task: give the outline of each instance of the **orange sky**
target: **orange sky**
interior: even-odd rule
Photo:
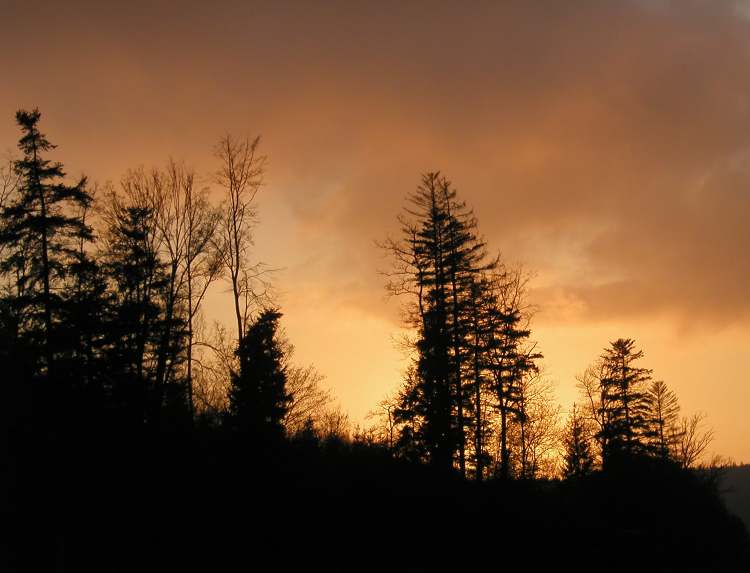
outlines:
[[[256,257],[284,269],[276,276],[287,329],[301,363],[315,363],[355,421],[398,384],[402,357],[391,341],[399,329],[397,301],[387,301],[378,269],[388,266],[373,242],[397,231],[395,218],[423,171],[440,169],[453,180],[461,196],[473,205],[490,248],[536,272],[531,299],[540,309],[532,327],[564,407],[575,398],[574,378],[616,337],[634,337],[647,354],[643,363],[678,391],[685,412],[705,411],[716,432],[714,451],[750,462],[747,359],[750,346],[750,223],[750,12],[743,3],[714,1],[446,2],[221,2],[131,2],[119,7],[97,2],[34,3],[0,0],[0,149],[13,149],[19,133],[12,118],[17,107],[41,107],[44,127],[71,175],[86,172],[94,181],[117,180],[127,167],[161,164],[171,155],[208,174],[214,166],[210,148],[224,132],[261,134],[270,165],[261,195]],[[211,297],[211,315],[229,319],[228,299],[219,291]]]

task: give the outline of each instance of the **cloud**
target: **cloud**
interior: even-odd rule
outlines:
[[[431,22],[429,36],[461,38],[461,42],[430,42],[416,30],[413,51],[402,52],[409,63],[396,62],[388,72],[374,68],[370,77],[340,95],[323,90],[310,109],[328,111],[328,123],[347,133],[347,140],[325,149],[325,157],[336,157],[344,167],[339,190],[325,199],[338,215],[324,229],[340,239],[342,257],[329,276],[364,279],[362,259],[376,259],[370,241],[395,229],[395,217],[406,193],[417,184],[420,172],[440,168],[451,177],[463,196],[474,206],[489,244],[538,271],[543,284],[534,293],[553,319],[561,300],[583,322],[670,314],[682,321],[698,320],[722,324],[746,320],[750,304],[745,294],[750,262],[744,251],[750,242],[748,149],[750,145],[749,71],[750,29],[730,3],[662,3],[658,6],[624,3],[580,4],[574,14],[561,11],[539,14],[539,8],[513,7],[514,14],[494,14],[468,30],[459,18],[454,35],[446,33],[447,22]],[[334,176],[325,164],[318,173],[305,172],[308,184]],[[399,36],[383,50],[399,50]],[[291,187],[306,185],[304,178]],[[422,53],[426,42],[430,58]]]
[[[747,152],[750,147],[750,23],[734,2],[591,2],[362,3],[334,2],[322,5],[230,3],[210,9],[198,1],[176,12],[169,2],[134,2],[123,8],[88,2],[71,3],[71,10],[36,19],[24,3],[9,3],[1,54],[15,89],[0,94],[9,121],[0,130],[4,141],[15,141],[11,110],[21,105],[41,105],[65,161],[100,178],[117,178],[127,165],[161,161],[169,155],[188,158],[209,170],[211,142],[228,129],[263,134],[270,165],[262,209],[273,215],[276,201],[289,210],[281,228],[263,215],[264,224],[304,239],[297,247],[259,244],[288,267],[285,290],[293,297],[316,291],[376,314],[396,315],[383,302],[382,282],[375,270],[384,263],[373,241],[396,231],[395,217],[424,170],[442,169],[474,208],[489,245],[539,273],[534,295],[550,321],[557,315],[589,321],[665,313],[719,323],[746,321],[750,305],[743,289],[750,274]],[[32,31],[37,42],[24,43]]]

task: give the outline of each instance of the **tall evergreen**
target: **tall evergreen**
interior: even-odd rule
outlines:
[[[32,111],[18,110],[16,120],[23,133],[18,144],[23,156],[13,164],[20,181],[11,201],[0,213],[0,243],[5,253],[0,265],[0,272],[11,276],[16,290],[9,304],[18,332],[37,348],[42,359],[38,370],[49,373],[53,368],[56,354],[65,349],[68,342],[59,331],[61,312],[67,296],[72,264],[76,260],[78,241],[91,241],[92,229],[80,218],[80,213],[89,207],[92,200],[83,177],[74,185],[64,184],[65,174],[62,164],[46,158],[46,154],[55,148],[40,131],[38,125],[41,115],[37,108]]]
[[[491,282],[492,294],[487,301],[488,305],[486,310],[489,322],[487,350],[488,360],[488,371],[494,396],[496,409],[499,415],[499,458],[497,462],[497,472],[500,478],[505,479],[510,478],[510,454],[509,439],[510,425],[514,420],[518,421],[523,414],[520,404],[522,397],[522,383],[525,377],[537,370],[536,362],[543,356],[528,344],[531,332],[525,325],[525,317],[522,309],[523,289],[523,280],[519,271],[514,273],[496,275]]]
[[[663,460],[667,460],[675,457],[677,445],[682,437],[679,427],[679,419],[680,407],[676,394],[662,380],[656,380],[651,382],[646,392],[646,400],[648,405],[647,422],[647,441],[650,452],[657,457]]]
[[[283,433],[283,419],[291,399],[286,387],[287,376],[283,346],[279,333],[279,320],[282,315],[277,309],[264,309],[248,328],[237,350],[239,361],[239,371],[232,378],[229,394],[229,404],[228,421],[233,429],[243,434],[266,437],[280,437]]]
[[[489,360],[488,352],[490,339],[492,334],[490,330],[491,323],[487,312],[494,301],[485,277],[477,277],[472,281],[468,291],[466,307],[466,323],[468,348],[469,352],[466,363],[468,386],[473,398],[473,420],[471,428],[473,433],[472,446],[472,459],[474,467],[474,476],[477,482],[483,480],[485,469],[490,463],[490,455],[488,449],[488,435],[490,431],[489,416],[485,406],[487,402],[486,395],[490,387],[491,378],[488,374]]]
[[[401,240],[388,240],[384,246],[395,258],[388,289],[394,294],[411,296],[407,314],[408,325],[416,330],[414,363],[400,396],[400,402],[394,413],[402,434],[399,444],[412,455],[417,451],[434,466],[446,470],[456,466],[463,477],[470,468],[478,480],[488,464],[487,436],[489,415],[499,408],[501,415],[501,439],[507,438],[507,419],[512,412],[518,381],[532,369],[539,354],[528,350],[526,343],[530,332],[521,325],[526,317],[520,305],[523,285],[518,274],[501,272],[499,259],[487,259],[484,242],[478,236],[476,219],[447,179],[438,173],[426,173],[416,191],[409,196],[404,216],[400,217],[402,232]],[[507,446],[503,443],[504,461],[501,466],[507,469]],[[491,394],[495,407],[485,404]]]
[[[605,376],[600,380],[601,401],[604,423],[600,433],[600,440],[603,445],[602,457],[604,465],[615,459],[629,458],[636,455],[646,454],[646,437],[648,429],[648,421],[649,405],[646,392],[651,379],[651,370],[636,366],[635,362],[643,357],[643,351],[636,349],[635,341],[631,339],[619,339],[611,343],[602,356]]]
[[[466,434],[471,422],[472,394],[467,389],[467,371],[464,365],[471,361],[467,313],[467,303],[473,278],[492,265],[485,264],[484,244],[476,235],[476,219],[463,202],[458,201],[456,192],[448,180],[438,172],[424,174],[420,187],[408,197],[408,206],[402,219],[402,237],[400,241],[389,241],[385,246],[395,257],[393,279],[388,288],[395,294],[412,294],[415,300],[410,307],[409,324],[418,331],[413,376],[407,381],[396,416],[412,446],[421,448],[432,465],[448,471],[456,462],[462,475],[466,468]]]
[[[409,198],[412,205],[412,213],[417,217],[414,256],[419,265],[421,330],[417,345],[417,381],[420,392],[416,398],[425,401],[419,433],[429,453],[430,463],[442,469],[452,468],[454,454],[458,449],[460,440],[453,418],[453,393],[458,381],[451,363],[451,333],[449,329],[449,279],[447,265],[448,215],[444,207],[440,176],[436,173],[429,173],[423,179],[422,185]]]
[[[106,242],[104,256],[106,272],[109,283],[109,303],[106,350],[108,365],[109,389],[115,405],[133,421],[142,422],[146,419],[153,421],[162,404],[156,404],[155,379],[155,365],[163,318],[163,292],[166,286],[165,269],[156,249],[153,209],[145,205],[125,204],[112,193],[105,214],[107,225],[105,236]]]
[[[60,326],[61,336],[68,341],[69,351],[63,358],[65,375],[71,379],[71,384],[83,393],[79,395],[82,408],[95,407],[102,404],[104,398],[103,387],[105,365],[101,359],[106,336],[106,306],[107,292],[106,277],[102,266],[91,251],[92,244],[87,232],[75,236],[77,245],[69,267],[70,278]],[[87,206],[81,208],[80,219],[85,225],[89,210]]]
[[[470,303],[472,296],[471,289],[477,285],[481,274],[494,268],[496,262],[486,262],[485,244],[477,235],[477,221],[472,211],[468,209],[465,202],[457,200],[457,192],[444,177],[439,180],[440,200],[446,215],[446,238],[445,261],[450,295],[448,305],[450,309],[448,320],[451,343],[451,355],[454,381],[455,423],[458,439],[458,460],[459,470],[462,476],[466,476],[466,451],[467,431],[472,419],[471,410],[479,406],[471,392],[471,388],[475,386],[471,371],[465,371],[464,362],[470,363],[472,358],[472,334],[470,330],[472,311]]]
[[[523,308],[523,281],[520,271],[507,271],[498,260],[493,262],[492,269],[486,270],[472,282],[467,296],[465,323],[469,335],[466,341],[469,359],[464,370],[472,396],[471,405],[473,420],[470,428],[473,436],[472,455],[475,477],[481,480],[483,469],[489,465],[490,436],[496,437],[500,447],[496,470],[501,477],[509,477],[509,431],[511,423],[522,423],[521,389],[524,379],[536,371],[536,362],[541,356],[528,341],[531,331],[524,326],[526,318]]]

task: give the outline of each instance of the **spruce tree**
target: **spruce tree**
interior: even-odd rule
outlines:
[[[76,238],[77,246],[69,266],[70,283],[63,308],[60,329],[61,336],[68,341],[69,352],[58,361],[65,363],[61,368],[82,393],[79,397],[83,408],[99,407],[104,397],[103,389],[105,376],[102,354],[106,336],[106,315],[107,291],[106,278],[101,264],[90,251],[91,241],[87,233],[79,233]],[[88,208],[83,206],[79,215],[82,222],[86,223]]]
[[[675,457],[677,445],[681,437],[681,433],[678,427],[680,408],[677,396],[663,381],[657,380],[651,383],[646,393],[646,399],[648,407],[647,422],[647,441],[650,452],[659,459],[667,460]]]
[[[32,111],[18,110],[16,120],[22,132],[18,145],[23,157],[13,164],[18,177],[18,186],[12,200],[0,212],[0,245],[5,255],[0,263],[0,272],[11,276],[15,284],[15,292],[9,304],[20,334],[38,349],[43,361],[38,370],[49,373],[53,368],[55,355],[64,350],[69,341],[59,331],[61,311],[65,304],[71,273],[76,257],[78,241],[91,241],[92,231],[80,217],[81,211],[89,207],[92,200],[83,177],[74,185],[64,184],[65,174],[62,164],[46,159],[46,154],[55,148],[39,130],[38,125],[41,115],[37,108]]]
[[[529,342],[531,332],[525,325],[527,318],[523,310],[524,280],[520,271],[496,274],[490,282],[492,293],[486,300],[487,307],[485,311],[489,321],[487,346],[488,370],[495,401],[495,407],[499,414],[499,456],[497,467],[497,473],[502,480],[510,477],[510,455],[509,438],[510,424],[524,415],[520,404],[522,397],[522,384],[525,377],[537,370],[536,362],[543,357]]]
[[[233,429],[242,434],[269,438],[280,437],[283,433],[283,419],[291,399],[286,388],[287,376],[283,346],[278,330],[281,313],[275,309],[264,309],[248,328],[237,350],[239,361],[239,371],[232,378],[229,394],[229,405],[228,420]]]
[[[458,460],[459,470],[462,476],[466,476],[466,450],[467,432],[472,420],[472,410],[481,406],[475,399],[477,393],[470,390],[475,389],[474,376],[471,370],[473,338],[470,326],[473,312],[471,308],[472,290],[482,274],[495,268],[496,261],[486,262],[485,244],[477,235],[477,220],[472,211],[468,209],[465,202],[457,200],[457,192],[445,177],[439,179],[439,188],[442,207],[447,215],[445,261],[450,295],[448,303],[449,309],[448,322],[451,341],[451,363],[453,370],[454,389],[453,388],[456,417],[455,425],[458,439]]]
[[[492,302],[491,292],[484,277],[479,277],[472,280],[468,293],[466,308],[467,312],[467,324],[469,351],[467,366],[469,377],[469,387],[473,396],[472,453],[475,481],[482,481],[485,469],[489,464],[490,458],[487,435],[490,430],[487,411],[484,406],[487,401],[486,396],[490,387],[488,345],[491,335],[489,330],[490,322],[487,311]]]
[[[621,460],[645,454],[647,450],[647,439],[649,406],[646,391],[651,379],[651,370],[635,366],[635,362],[643,357],[643,351],[636,349],[635,341],[631,339],[619,339],[611,343],[602,356],[604,368],[604,376],[600,381],[601,403],[605,411],[602,417],[605,422],[601,430],[600,442],[605,445],[602,455],[604,465],[616,459]]]
[[[155,403],[156,397],[154,377],[157,351],[162,329],[164,291],[166,284],[164,264],[159,258],[155,243],[154,212],[148,206],[124,203],[114,193],[109,196],[105,214],[106,223],[104,260],[109,289],[108,300],[106,351],[109,387],[114,404],[134,422],[141,423],[145,420],[154,420],[161,405]]]
[[[466,436],[472,413],[471,373],[467,368],[471,361],[470,336],[467,319],[469,292],[473,278],[491,266],[484,263],[484,244],[476,235],[476,220],[464,203],[458,201],[456,192],[449,181],[438,172],[424,174],[420,187],[408,197],[408,206],[400,219],[403,234],[400,241],[387,241],[384,247],[394,255],[394,270],[388,289],[395,294],[411,294],[414,298],[410,306],[408,322],[419,334],[414,342],[415,360],[412,375],[405,385],[396,417],[407,433],[410,450],[421,449],[431,464],[444,470],[452,468],[455,460],[463,475],[466,467]]]
[[[402,228],[401,240],[388,240],[383,246],[394,258],[388,289],[393,295],[411,295],[407,310],[407,324],[415,330],[414,360],[394,413],[403,436],[396,443],[413,458],[425,459],[443,471],[456,467],[464,477],[470,465],[479,480],[487,461],[488,408],[483,404],[493,394],[503,419],[501,436],[506,436],[506,423],[515,401],[514,389],[522,377],[535,367],[534,362],[540,355],[527,349],[528,330],[522,326],[527,316],[520,306],[523,284],[519,274],[501,272],[498,259],[487,259],[484,243],[478,235],[476,219],[448,180],[439,173],[426,173],[415,192],[409,195],[405,214],[399,218]],[[507,468],[507,447],[506,443],[503,448]]]

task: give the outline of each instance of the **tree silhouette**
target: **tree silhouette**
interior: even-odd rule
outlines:
[[[104,254],[106,272],[111,286],[109,320],[107,331],[108,342],[106,353],[110,371],[111,393],[116,405],[128,414],[129,419],[136,423],[145,419],[155,422],[162,407],[156,385],[156,366],[164,328],[164,310],[165,290],[168,284],[165,266],[158,253],[158,236],[153,208],[142,193],[137,179],[125,179],[125,197],[110,192],[104,214],[106,224]]]
[[[522,388],[524,380],[538,371],[536,361],[543,356],[528,341],[531,333],[527,326],[529,317],[523,303],[526,281],[519,269],[513,272],[506,272],[494,276],[491,285],[494,294],[488,299],[489,305],[487,309],[490,324],[487,348],[489,360],[488,365],[495,406],[499,414],[499,452],[496,469],[500,478],[509,479],[511,467],[509,436],[511,422],[522,420],[524,415],[521,406],[523,395]]]
[[[564,457],[563,476],[567,478],[578,478],[591,474],[594,468],[594,455],[591,448],[591,440],[590,433],[585,420],[576,404],[574,404],[567,423],[563,436]]]
[[[471,350],[467,302],[474,277],[494,267],[494,263],[485,263],[484,243],[476,236],[476,219],[463,202],[458,202],[456,192],[449,181],[438,172],[424,174],[420,187],[408,197],[408,206],[400,220],[402,227],[402,240],[388,240],[382,246],[393,255],[393,268],[387,288],[393,295],[410,294],[417,300],[410,304],[409,322],[419,333],[414,345],[417,357],[413,374],[405,386],[400,406],[393,414],[403,425],[412,447],[423,448],[431,464],[444,470],[452,468],[455,456],[461,475],[466,473],[466,435],[471,419],[473,394],[465,391],[465,386],[470,386],[471,371],[464,366],[471,361]]]
[[[63,339],[68,341],[69,352],[57,361],[61,361],[61,369],[70,380],[70,388],[76,387],[83,392],[87,400],[92,400],[101,405],[105,397],[104,393],[105,365],[102,361],[102,353],[106,343],[107,289],[107,278],[101,262],[92,251],[92,238],[87,226],[87,221],[90,216],[90,205],[84,204],[79,207],[78,217],[84,227],[72,236],[77,243],[68,267],[70,285],[67,290],[66,300],[62,308],[59,330]]]
[[[165,323],[160,342],[156,374],[157,388],[164,388],[174,374],[176,365],[185,361],[185,379],[188,408],[193,411],[192,379],[194,336],[194,324],[207,291],[211,284],[219,277],[222,270],[221,252],[216,245],[217,232],[222,214],[209,204],[206,189],[196,189],[196,176],[193,170],[183,164],[170,160],[164,170],[154,170],[145,187],[149,192],[154,213],[154,224],[159,236],[160,249],[167,273],[167,287],[165,291]],[[184,346],[185,356],[181,355]]]
[[[249,255],[253,242],[253,228],[256,223],[256,209],[255,198],[262,184],[267,158],[259,152],[260,138],[240,139],[227,135],[220,140],[214,152],[221,163],[214,180],[225,190],[224,210],[218,232],[217,246],[231,285],[239,343],[242,339],[249,324],[252,311],[260,304],[266,303],[269,284],[265,277],[267,270],[264,264],[250,262]]]
[[[651,379],[651,370],[635,366],[634,362],[642,358],[644,352],[636,349],[634,339],[616,339],[602,356],[604,368],[604,376],[599,380],[600,390],[602,398],[600,406],[603,410],[604,425],[601,430],[603,447],[602,457],[604,465],[616,458],[626,458],[646,453],[646,435],[648,428],[648,417],[649,407],[646,391]]]
[[[286,385],[289,396],[289,400],[283,422],[287,435],[293,435],[302,431],[308,422],[320,426],[324,414],[332,401],[331,393],[322,387],[323,377],[313,366],[302,367],[286,364],[287,381]],[[285,360],[289,360],[290,353],[288,348],[285,352]]]
[[[450,293],[448,304],[450,311],[448,322],[452,349],[451,364],[454,371],[455,386],[456,424],[459,442],[458,460],[459,470],[462,476],[466,476],[466,431],[471,419],[471,409],[477,407],[477,403],[471,401],[477,394],[471,395],[472,377],[464,365],[472,360],[471,337],[467,318],[471,318],[472,310],[467,303],[472,294],[471,290],[477,283],[478,276],[495,268],[496,262],[486,262],[485,244],[477,236],[477,221],[472,211],[467,209],[466,203],[457,200],[457,193],[448,180],[443,177],[438,180],[440,205],[446,215],[446,244],[444,258]],[[465,390],[466,385],[469,389],[469,394]]]
[[[540,476],[551,476],[555,474],[556,451],[559,444],[559,418],[560,408],[555,399],[552,384],[537,368],[526,373],[520,380],[518,386],[518,399],[514,412],[510,443],[511,463],[514,475],[522,479],[534,479]]]
[[[662,381],[657,380],[651,382],[646,393],[646,398],[648,406],[647,425],[647,439],[649,448],[655,455],[663,460],[667,460],[676,456],[676,449],[680,441],[679,416],[680,408],[676,394]]]
[[[282,315],[277,309],[264,309],[249,327],[238,348],[239,372],[233,378],[229,393],[229,421],[233,429],[241,433],[269,437],[280,437],[283,433],[283,423],[290,398],[286,388],[287,375],[283,353],[278,331],[278,322]]]
[[[695,466],[706,452],[713,440],[714,436],[713,429],[704,427],[705,414],[697,413],[691,416],[682,418],[678,428],[677,458],[680,464],[685,468],[689,468]]]
[[[522,379],[536,371],[535,361],[542,356],[528,342],[530,331],[526,327],[530,314],[523,301],[525,278],[519,270],[507,271],[498,259],[487,259],[484,242],[478,238],[476,218],[463,202],[457,201],[457,193],[448,180],[437,172],[423,175],[421,186],[409,196],[405,214],[399,218],[402,228],[401,240],[390,239],[381,245],[392,255],[393,264],[387,288],[392,295],[410,295],[406,313],[408,325],[415,329],[418,336],[411,342],[415,357],[393,413],[400,435],[396,442],[398,449],[410,458],[426,459],[444,471],[455,465],[463,477],[472,464],[476,480],[481,480],[489,461],[488,434],[492,432],[489,416],[500,410],[500,473],[507,477],[509,468],[508,425],[512,416],[519,421],[518,390]]]
[[[38,345],[44,360],[41,369],[51,374],[55,355],[67,341],[55,335],[66,296],[71,264],[77,259],[77,241],[91,241],[92,229],[80,218],[80,212],[88,209],[92,200],[83,177],[74,185],[67,185],[63,182],[65,175],[62,164],[45,158],[45,154],[55,148],[38,129],[41,114],[37,108],[31,111],[19,110],[16,114],[16,120],[23,133],[18,144],[23,156],[12,165],[18,177],[14,192],[0,214],[0,248],[4,255],[0,265],[0,273],[14,277],[15,296],[7,303],[22,334],[34,345]]]

